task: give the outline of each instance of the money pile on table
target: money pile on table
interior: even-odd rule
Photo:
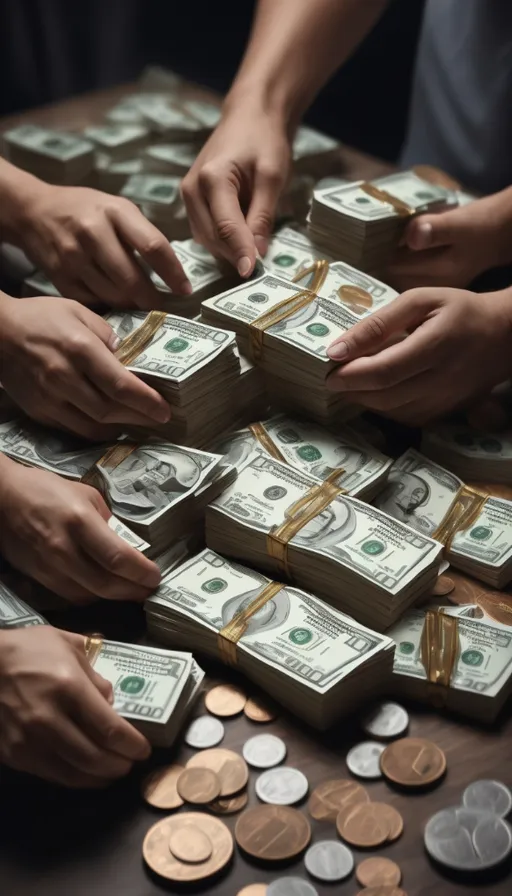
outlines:
[[[56,131],[29,124],[25,124],[7,131],[3,136],[5,154],[9,161],[15,165],[50,183],[65,185],[72,185],[78,183],[90,173],[94,163],[95,147],[91,141],[81,136],[60,131]]]
[[[198,148],[196,144],[191,143],[162,144],[158,143],[147,147],[144,152],[141,162],[143,163],[145,171],[149,173],[169,175],[180,177],[184,177],[193,164],[198,154]]]
[[[446,557],[453,566],[497,588],[502,588],[512,579],[512,502],[480,493],[466,486],[456,475],[423,456],[414,449],[410,449],[392,465],[385,491],[375,499],[374,504],[392,517],[406,523],[420,533],[440,540],[446,547]]]
[[[120,195],[129,199],[137,205],[148,219],[170,239],[181,237],[181,230],[185,229],[185,236],[189,233],[188,223],[180,218],[180,214],[183,210],[179,187],[180,179],[164,175],[142,174],[131,175],[122,188]]]
[[[270,239],[268,250],[264,260],[264,266],[268,272],[292,281],[305,271],[313,266],[315,261],[324,259],[328,261],[334,260],[322,254],[307,235],[292,227],[283,226]]]
[[[411,216],[445,210],[458,204],[456,195],[452,191],[424,180],[411,171],[405,171],[379,178],[370,182],[359,181],[343,186],[315,191],[309,221],[309,233],[315,244],[336,258],[345,261],[363,271],[378,272],[389,263]]]
[[[195,317],[200,313],[202,300],[224,291],[239,279],[234,271],[222,270],[213,255],[206,249],[192,239],[180,241],[176,240],[171,242],[172,248],[183,267],[184,271],[192,286],[192,293],[188,295],[180,295],[172,292],[160,277],[153,271],[148,271],[154,285],[165,297],[165,308],[168,312],[190,318]]]
[[[318,728],[327,728],[339,717],[347,714],[366,699],[384,691],[389,685],[393,651],[391,639],[365,628],[317,598],[296,588],[275,583],[254,570],[234,564],[210,550],[205,550],[167,577],[145,606],[149,632],[159,641],[179,647],[193,644],[199,653],[228,661],[236,655],[237,668],[301,718]],[[303,655],[307,644],[307,664]]]
[[[0,580],[0,629],[15,628],[21,628],[46,624],[46,620],[31,607],[19,598],[5,583]]]
[[[369,501],[381,490],[386,480],[392,461],[367,442],[348,426],[334,433],[303,419],[277,414],[271,418],[232,433],[216,444],[216,450],[225,455],[226,461],[237,467],[242,467],[251,453],[257,449],[308,474],[319,481],[330,480],[349,494]]]
[[[206,508],[206,545],[213,550],[269,572],[277,577],[293,578],[297,585],[318,594],[334,607],[351,615],[360,622],[378,630],[385,630],[411,605],[434,585],[438,573],[442,550],[440,544],[357,499],[341,495],[336,487],[329,482],[320,483],[305,473],[286,465],[261,452],[254,452],[239,470],[237,480]]]
[[[116,195],[121,192],[129,178],[133,176],[142,174],[144,170],[143,160],[139,157],[119,160],[113,159],[108,155],[100,152],[96,154],[94,170],[92,175],[92,179],[94,187],[102,191]]]
[[[466,424],[446,422],[434,425],[423,431],[421,449],[425,455],[449,468],[452,472],[466,481],[480,481],[510,484],[512,480],[512,430],[496,432],[482,432],[473,428]]]
[[[121,161],[134,158],[147,143],[149,135],[148,129],[142,125],[134,124],[120,124],[111,123],[89,126],[83,132],[85,138],[93,143],[99,151],[107,155],[113,161]]]

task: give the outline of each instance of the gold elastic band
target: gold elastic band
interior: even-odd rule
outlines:
[[[437,610],[428,610],[425,617],[421,641],[421,660],[426,672],[428,682],[434,689],[430,692],[435,703],[445,704],[459,648],[458,619]]]
[[[279,449],[265,429],[261,422],[250,424],[249,429],[254,437],[259,442],[269,455],[270,455],[280,462],[287,463],[286,459],[282,454]]]
[[[86,656],[91,666],[94,666],[96,660],[103,646],[104,636],[100,633],[94,633],[90,634],[84,635],[84,647]]]
[[[162,325],[167,315],[165,312],[155,311],[151,311],[139,327],[123,339],[119,347],[115,353],[116,358],[125,366],[129,366],[147,346],[156,333]]]
[[[296,274],[292,281],[292,282],[300,284],[305,278],[312,274],[313,274],[313,280],[311,284],[308,288],[311,292],[317,293],[323,285],[326,279],[329,269],[329,262],[324,259],[315,261],[310,267]]]
[[[217,640],[220,657],[225,664],[235,666],[237,662],[237,644],[246,632],[249,622],[253,615],[265,606],[284,586],[277,582],[269,582],[257,596],[246,608],[242,610],[225,626],[218,633]]]
[[[115,469],[140,446],[136,443],[130,442],[120,442],[111,446],[105,453],[84,475],[81,479],[81,483],[96,486],[98,479],[98,473],[96,468],[100,466],[107,471],[111,472]]]
[[[317,298],[316,293],[307,290],[303,290],[289,298],[284,300],[254,320],[249,326],[250,346],[250,351],[251,359],[256,362],[261,358],[263,347],[263,333],[270,327],[278,323],[306,307]]]
[[[365,182],[359,188],[373,198],[386,204],[390,204],[400,217],[408,217],[416,214],[416,210],[394,196],[371,183]]]
[[[446,553],[450,551],[453,540],[456,534],[469,528],[476,520],[482,511],[488,496],[468,486],[463,485],[460,488],[444,518],[434,533],[432,537],[444,545]]]

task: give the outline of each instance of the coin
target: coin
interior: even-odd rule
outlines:
[[[488,812],[495,815],[505,818],[509,813],[512,807],[512,794],[509,788],[501,782],[494,780],[480,780],[474,782],[467,787],[463,794],[462,800],[465,808]]]
[[[259,723],[267,723],[275,720],[278,714],[277,709],[271,701],[258,697],[252,697],[247,700],[244,709],[244,713],[251,721]]]
[[[235,837],[240,848],[249,855],[260,860],[271,862],[289,860],[299,855],[309,844],[311,837],[311,829],[308,821],[302,813],[292,808],[284,806],[260,805],[246,811],[238,818],[235,829]]]
[[[446,866],[456,870],[473,871],[492,868],[508,857],[512,851],[512,828],[506,821],[498,816],[461,807],[453,807],[439,812],[430,819],[425,827],[424,838],[425,847],[432,858]]]
[[[405,709],[397,703],[391,702],[381,702],[373,706],[362,718],[361,723],[363,729],[368,736],[383,739],[389,739],[403,735],[407,729],[409,724],[409,717]]]
[[[307,850],[304,859],[306,869],[310,875],[322,881],[329,882],[336,882],[342,880],[350,875],[354,867],[354,859],[350,850],[338,841],[327,840],[316,843]]]
[[[317,786],[313,792],[308,804],[308,811],[315,820],[335,821],[341,809],[361,802],[369,802],[369,796],[366,790],[361,785],[354,781],[346,779],[336,779],[324,782]]]
[[[232,717],[242,712],[247,701],[247,696],[242,690],[232,685],[223,684],[215,687],[208,692],[205,697],[205,705],[207,710],[215,716],[224,717]]]
[[[386,858],[380,857],[371,857],[358,864],[356,868],[356,879],[363,887],[388,886],[395,886],[399,885],[402,877],[401,871],[398,865],[394,862]]]
[[[178,778],[183,770],[183,766],[172,764],[154,770],[143,779],[141,787],[143,796],[147,803],[156,808],[167,810],[177,809],[183,805],[183,801],[177,792],[176,785]]]
[[[240,891],[238,892],[237,896],[266,896],[268,887],[267,888],[267,884],[251,884],[245,887]]]
[[[184,736],[186,744],[191,747],[199,750],[210,748],[221,742],[225,734],[225,730],[221,721],[209,715],[205,715],[197,718],[190,724]]]
[[[225,798],[237,793],[247,785],[249,773],[245,761],[233,751],[225,749],[211,749],[195,755],[186,764],[186,768],[207,768],[214,772],[220,780],[221,784],[220,797]]]
[[[338,816],[336,824],[339,835],[344,840],[354,846],[362,848],[377,847],[387,842],[389,837],[390,831],[388,820],[383,814],[375,810],[372,803],[361,803],[341,810]]]
[[[247,791],[243,791],[243,792],[234,796],[214,800],[208,807],[209,810],[219,815],[227,815],[234,814],[244,809],[248,801],[248,795]]]
[[[219,797],[221,790],[221,782],[218,776],[211,770],[207,768],[185,768],[177,780],[177,790],[182,799],[189,803],[197,805],[204,805],[209,803]]]
[[[174,857],[182,862],[191,863],[204,863],[211,857],[213,850],[211,842],[206,834],[197,826],[190,825],[173,832],[169,841],[169,848]]]
[[[267,896],[318,896],[316,889],[307,881],[301,878],[295,877],[285,877],[274,881],[269,884],[267,890]]]
[[[243,751],[243,756],[246,762],[254,768],[267,769],[278,765],[285,759],[287,751],[286,746],[283,740],[273,735],[265,734],[261,734],[251,738],[244,744]]]
[[[272,768],[262,773],[256,780],[255,788],[256,794],[262,802],[278,805],[292,805],[301,801],[307,794],[309,786],[308,781],[304,774],[297,769],[288,767]]]
[[[153,872],[168,880],[179,882],[189,882],[203,880],[217,873],[227,865],[233,855],[233,838],[225,824],[218,819],[204,814],[196,813],[182,813],[164,818],[151,827],[144,838],[143,847],[144,860]],[[212,855],[205,863],[184,863],[177,860],[169,848],[171,837],[178,831],[187,827],[198,828],[210,841],[212,848]]]
[[[403,818],[397,810],[392,806],[386,803],[376,802],[372,802],[371,806],[376,817],[381,818],[384,824],[388,825],[388,842],[392,842],[398,839],[403,832],[404,826]]]
[[[439,575],[434,586],[432,589],[431,594],[435,596],[446,596],[452,593],[455,588],[455,584],[453,580],[449,577],[444,575]]]
[[[406,787],[420,787],[432,784],[440,779],[446,771],[446,757],[442,750],[434,743],[421,738],[403,738],[388,745],[383,752],[380,762],[383,774],[392,782]]]
[[[348,753],[346,759],[346,763],[349,770],[355,776],[364,778],[373,779],[381,777],[382,773],[380,766],[380,758],[385,748],[382,744],[372,741],[367,741],[359,744],[352,748]]]
[[[398,887],[382,885],[383,886],[377,886],[365,888],[358,893],[357,896],[407,896],[404,890]]]

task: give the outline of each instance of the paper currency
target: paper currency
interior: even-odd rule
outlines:
[[[291,227],[284,226],[272,236],[267,253],[264,259],[264,264],[267,271],[280,277],[284,277],[288,280],[292,280],[313,265],[315,261],[326,258],[307,235]],[[334,260],[328,257],[328,261]]]
[[[111,159],[118,161],[134,157],[145,145],[149,136],[148,128],[138,124],[122,124],[110,123],[99,125],[90,126],[84,129],[84,136],[93,143],[102,152],[108,154]]]
[[[0,581],[0,629],[15,628],[21,628],[46,624],[46,620],[31,607],[19,598],[4,582]]]
[[[202,300],[224,291],[235,283],[238,279],[234,273],[229,271],[222,271],[217,261],[211,253],[192,239],[181,241],[177,240],[171,241],[171,245],[186,274],[192,286],[192,295],[181,295],[173,293],[160,277],[154,271],[149,271],[151,279],[155,286],[165,297],[165,311],[193,319],[199,314]]]
[[[25,124],[4,133],[3,137],[7,158],[15,165],[28,171],[42,179],[55,184],[75,184],[82,180],[91,172],[94,162],[94,144],[81,136],[39,127],[31,124]]]
[[[448,422],[434,425],[423,431],[421,449],[424,454],[447,467],[465,481],[480,481],[510,484],[512,477],[512,430],[508,429],[500,432],[483,432],[475,429],[464,423],[454,423]]]
[[[146,172],[170,175],[180,177],[184,177],[197,158],[198,152],[197,144],[191,143],[164,144],[157,143],[146,148],[144,152],[143,161]]]
[[[61,293],[57,289],[57,288],[42,271],[36,270],[25,278],[22,289],[22,297],[38,296],[42,295],[47,296],[61,297]]]

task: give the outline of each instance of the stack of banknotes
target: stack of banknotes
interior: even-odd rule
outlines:
[[[198,146],[193,143],[158,143],[147,146],[141,159],[144,169],[148,173],[184,177],[193,164],[198,154]]]
[[[91,173],[94,164],[95,146],[91,141],[82,136],[48,129],[27,123],[10,130],[3,134],[5,156],[15,165],[50,183],[65,185],[72,185],[80,182]]]
[[[170,239],[188,238],[190,232],[188,223],[184,216],[182,200],[180,194],[180,182],[179,178],[167,175],[142,174],[134,174],[127,179],[121,191],[121,195],[135,203],[149,220]]]
[[[486,432],[477,430],[464,423],[443,422],[430,427],[423,431],[421,447],[423,453],[432,459],[444,465],[466,482],[477,481],[512,484],[512,429],[496,432]]]
[[[149,138],[149,130],[142,125],[134,124],[123,124],[107,123],[87,127],[84,131],[84,137],[92,142],[99,152],[108,156],[111,161],[122,161],[135,158],[147,143]]]
[[[217,261],[209,251],[192,239],[182,240],[174,240],[170,243],[192,286],[192,293],[188,295],[182,295],[172,292],[160,277],[153,271],[148,272],[153,283],[165,300],[164,304],[165,310],[170,313],[192,318],[200,314],[202,300],[224,291],[235,284],[239,280],[234,269],[221,269]]]

